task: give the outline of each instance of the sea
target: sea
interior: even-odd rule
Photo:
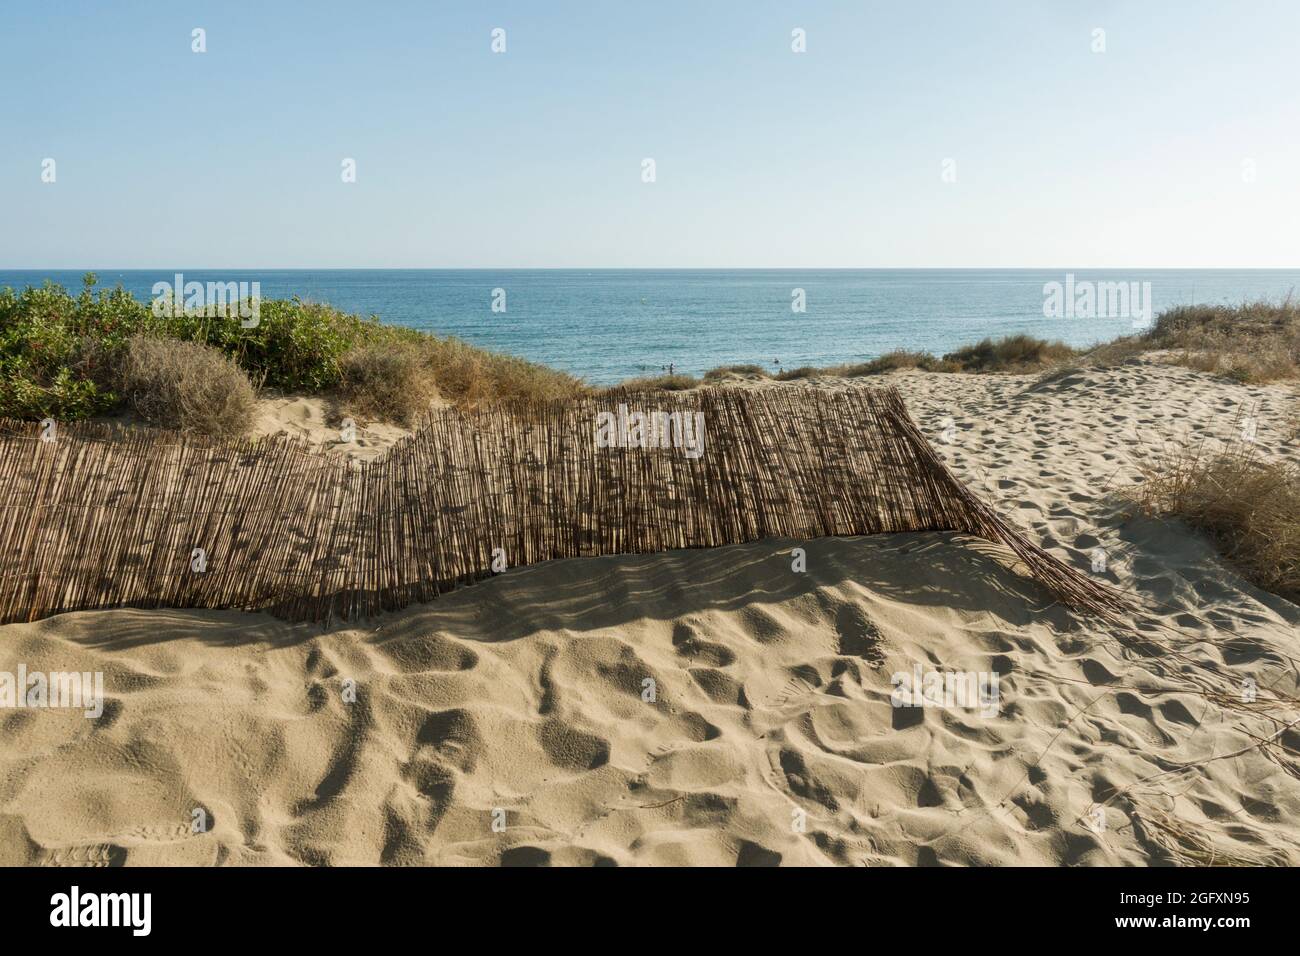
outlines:
[[[506,270],[217,270],[174,268],[126,270],[0,270],[0,287],[21,288],[50,281],[77,292],[86,271],[96,272],[100,288],[119,286],[150,302],[156,282],[174,283],[178,272],[186,282],[258,282],[262,299],[298,296],[395,324],[460,338],[476,346],[513,354],[571,372],[596,385],[667,370],[695,374],[724,365],[755,364],[770,370],[860,362],[897,348],[942,353],[981,339],[1023,333],[1082,346],[1128,334],[1165,308],[1192,303],[1233,304],[1264,299],[1279,301],[1300,290],[1300,270],[1098,270],[1078,269],[648,270],[578,269]],[[1115,296],[1121,282],[1131,294],[1127,307]]]

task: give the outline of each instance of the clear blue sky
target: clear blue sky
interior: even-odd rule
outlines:
[[[915,266],[1292,267],[1300,265],[1300,8],[1296,0],[837,2],[674,0],[663,2],[306,2],[233,0],[181,2],[6,2],[0,12],[0,77],[4,89],[0,168],[0,268],[263,267],[865,267]],[[344,156],[358,161],[355,185],[339,180]],[[506,29],[507,53],[490,52],[492,28]],[[194,27],[206,29],[208,53],[190,52]],[[791,53],[791,30],[807,30],[807,53]],[[57,183],[40,182],[44,158],[56,160]],[[645,157],[656,160],[657,183],[640,181]],[[1106,53],[1092,53],[1094,27],[1105,29]],[[940,178],[945,158],[956,160],[956,183]]]

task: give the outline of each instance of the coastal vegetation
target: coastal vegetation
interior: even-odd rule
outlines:
[[[0,289],[0,417],[70,421],[132,409],[150,423],[223,436],[241,433],[251,421],[251,403],[244,399],[255,389],[337,398],[341,410],[404,423],[436,398],[451,405],[469,407],[516,399],[555,399],[586,390],[575,376],[518,358],[479,349],[459,340],[386,325],[321,304],[296,299],[260,301],[256,324],[241,321],[236,311],[154,309],[120,288],[97,291],[94,274],[88,274],[78,295],[52,283],[22,290]],[[204,410],[217,393],[234,395],[215,416]]]
[[[1243,441],[1226,448],[1202,445],[1170,454],[1148,470],[1135,495],[1138,504],[1149,514],[1178,519],[1208,535],[1222,554],[1253,584],[1294,601],[1300,601],[1300,472],[1293,463],[1263,458],[1251,443]]]
[[[260,301],[257,322],[242,321],[232,302],[228,310],[155,309],[120,288],[99,291],[92,273],[76,295],[57,285],[0,290],[0,417],[74,420],[130,410],[153,424],[227,437],[245,432],[254,418],[254,397],[259,391],[326,396],[336,412],[407,425],[434,403],[470,409],[507,401],[563,399],[595,391],[575,376],[527,360],[474,347],[460,340],[390,325],[298,298]],[[907,369],[946,373],[1041,373],[1074,366],[1113,364],[1146,354],[1245,383],[1297,377],[1300,372],[1300,308],[1289,299],[1281,303],[1256,302],[1235,306],[1183,306],[1162,313],[1147,331],[1083,350],[1024,334],[985,340],[941,355],[898,349],[860,363],[772,371],[753,363],[713,369],[701,378],[679,373],[624,381],[622,388],[684,390],[740,378],[791,381],[823,376],[860,377]]]
[[[1049,372],[1072,366],[1106,366],[1148,354],[1159,359],[1245,383],[1259,383],[1300,377],[1300,305],[1289,298],[1281,302],[1257,301],[1234,306],[1193,305],[1176,307],[1159,314],[1149,330],[1082,349],[1022,334],[982,341],[939,356],[923,351],[894,350],[865,362],[822,367],[802,367],[774,372],[755,364],[729,365],[704,373],[704,383],[718,383],[734,377],[760,378],[782,381],[820,377],[861,377],[908,369],[946,373],[1000,373],[1019,374]]]
[[[143,419],[162,427],[192,431],[222,438],[237,438],[247,431],[253,419],[256,406],[256,391],[248,376],[234,360],[217,348],[193,341],[134,334],[113,358],[112,384],[133,412]]]
[[[1197,305],[1179,307],[1162,313],[1141,343],[1175,352],[1172,358],[1180,364],[1243,382],[1265,382],[1300,377],[1300,304],[1289,298],[1280,303],[1256,302],[1233,307]]]

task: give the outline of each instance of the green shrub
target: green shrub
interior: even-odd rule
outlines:
[[[377,318],[363,319],[325,305],[294,300],[261,300],[257,323],[244,326],[233,303],[223,315],[205,315],[195,310],[179,312],[140,303],[121,288],[96,292],[94,275],[87,275],[83,289],[76,297],[52,283],[19,291],[0,289],[0,416],[72,420],[109,412],[124,404],[114,372],[123,360],[128,342],[140,335],[196,343],[219,350],[240,366],[254,382],[283,391],[313,394],[336,392],[342,385],[344,357],[353,352],[351,389],[359,389],[365,355],[391,363],[401,353],[407,382],[417,366],[422,370],[421,384],[411,396],[402,399],[391,390],[381,401],[374,378],[365,387],[385,411],[378,413],[386,417],[420,405],[429,396],[430,380],[448,402],[467,407],[512,400],[549,400],[582,393],[587,387],[572,375],[511,356],[489,352],[456,340],[380,324]]]
[[[48,417],[64,420],[83,418],[112,409],[118,400],[95,363],[120,348],[127,339],[145,326],[148,312],[128,294],[120,290],[92,295],[93,276],[88,276],[83,292],[75,298],[58,286],[29,287],[19,294],[8,288],[0,289],[0,416],[33,419]]]
[[[245,327],[237,314],[209,316],[194,311],[160,319],[158,329],[165,336],[200,342],[218,348],[235,359],[250,375],[266,386],[290,392],[319,392],[337,385],[340,373],[339,360],[351,348],[368,339],[380,326],[376,320],[367,321],[325,305],[294,299],[288,300],[261,300],[257,324]]]

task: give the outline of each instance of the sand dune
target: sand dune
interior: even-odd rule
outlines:
[[[359,460],[368,460],[377,457],[407,433],[403,428],[382,422],[353,420],[352,439],[345,442],[342,430],[343,418],[326,400],[318,396],[290,395],[260,399],[252,431],[254,435],[266,436],[283,433],[303,440],[325,450]]]
[[[568,561],[517,570],[419,607],[326,632],[256,614],[192,611],[82,612],[0,629],[0,670],[103,671],[109,702],[97,721],[70,711],[0,711],[0,864],[118,864],[1140,864],[1216,860],[1300,862],[1300,783],[1255,742],[1281,725],[1224,703],[1247,679],[1294,694],[1300,608],[1253,588],[1223,566],[1203,539],[1174,525],[1124,517],[1112,493],[1136,478],[1136,461],[1168,441],[1231,433],[1239,411],[1255,415],[1264,454],[1297,457],[1293,386],[1238,386],[1186,370],[1141,362],[1035,382],[1032,378],[893,374],[920,424],[957,473],[1041,544],[1086,570],[1097,547],[1107,555],[1106,579],[1139,595],[1151,618],[1125,630],[1077,616],[1007,566],[1007,553],[980,540],[941,533],[758,543],[706,551]],[[960,708],[893,708],[891,674],[914,669],[998,672],[1002,699],[996,716]],[[863,383],[828,380],[780,387],[863,387]],[[791,548],[807,550],[807,572],[791,571]],[[208,817],[208,832],[191,832],[196,807]]]

